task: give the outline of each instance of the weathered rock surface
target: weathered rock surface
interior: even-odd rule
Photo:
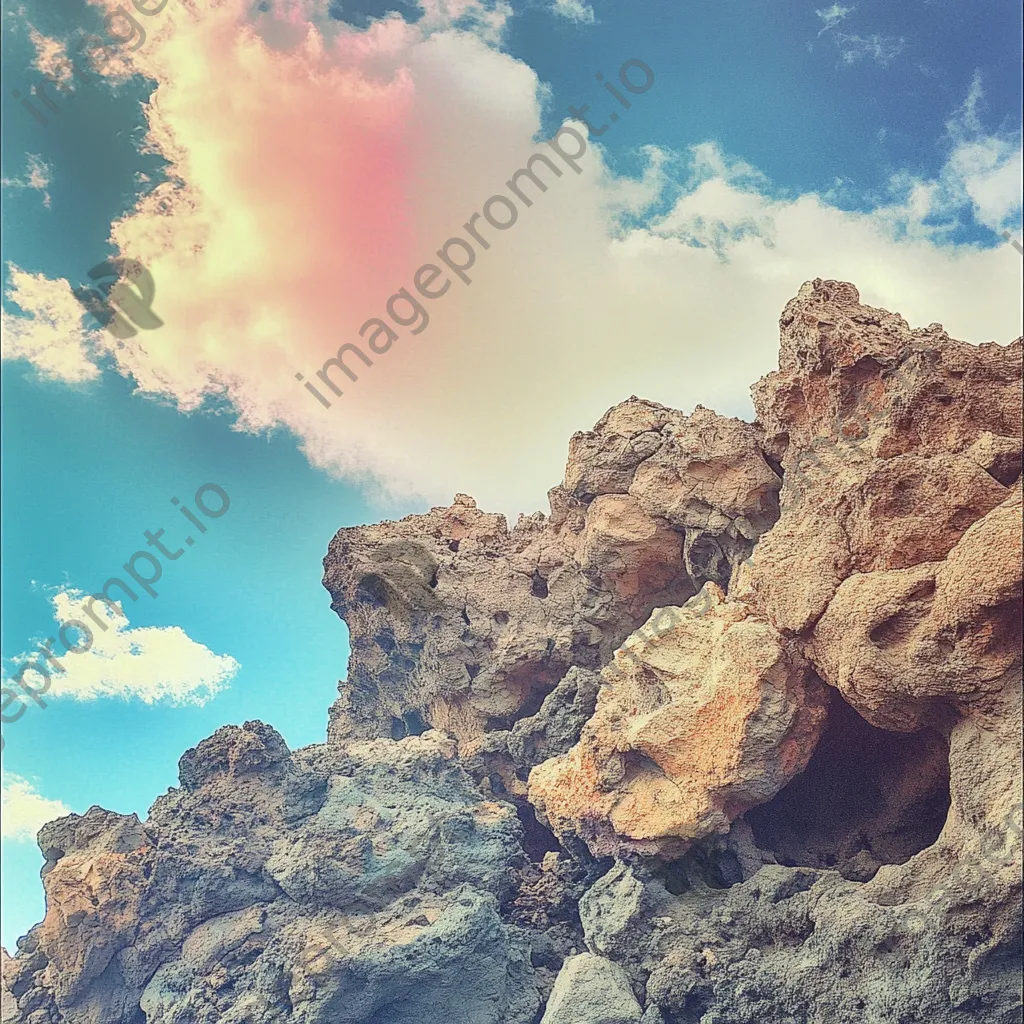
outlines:
[[[608,959],[587,953],[567,958],[553,987],[541,1024],[639,1024],[643,1011],[633,994],[627,974],[623,969]]]
[[[634,397],[609,412],[592,431],[572,438],[565,482],[550,493],[551,515],[524,516],[510,532],[502,516],[483,513],[469,497],[457,496],[454,506],[396,522],[340,530],[329,546],[323,577],[336,609],[349,625],[352,654],[342,697],[332,712],[330,739],[341,741],[351,736],[402,735],[433,726],[464,742],[479,739],[485,731],[509,728],[519,718],[533,713],[571,667],[599,670],[619,644],[659,606],[684,602],[709,579],[723,584],[776,517],[779,478],[762,456],[757,427],[698,408],[692,417]]]
[[[352,658],[323,744],[292,751],[269,725],[226,726],[180,759],[180,787],[156,801],[146,821],[94,808],[40,830],[47,915],[4,961],[3,1019],[21,1024],[863,1024],[1011,1024],[1021,1011],[1021,343],[971,345],[862,304],[852,284],[814,280],[782,312],[779,369],[753,386],[757,424],[628,399],[571,441],[564,481],[550,492],[551,514],[525,517],[512,529],[465,497],[420,517],[339,531],[327,551],[324,582],[350,629]]]
[[[514,869],[522,860],[519,823],[512,807],[484,800],[454,758],[454,743],[434,733],[410,739],[369,741],[346,748],[311,747],[291,753],[273,729],[257,722],[220,730],[181,758],[181,787],[158,800],[146,822],[96,809],[49,824],[40,833],[48,911],[8,969],[8,983],[26,1022],[160,1022],[168,1024],[287,1021],[330,1024],[459,1022],[463,1024],[531,1024],[540,1003],[524,931],[503,921],[500,910],[514,895]]]
[[[716,584],[707,584],[711,604],[703,612],[684,608],[674,624],[647,643],[631,636],[604,673],[597,708],[576,748],[535,768],[530,777],[530,799],[558,835],[573,832],[586,840],[595,855],[609,855],[623,850],[680,855],[696,839],[729,830],[730,822],[749,808],[770,799],[807,764],[826,718],[825,690],[799,652],[768,623],[753,616],[748,605],[726,601]]]

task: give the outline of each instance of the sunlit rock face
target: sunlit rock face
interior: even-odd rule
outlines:
[[[749,808],[770,799],[807,764],[827,715],[825,689],[799,651],[742,602],[729,602],[714,584],[706,585],[711,598],[699,610],[681,609],[676,623],[646,642],[641,634],[632,636],[605,670],[595,712],[573,751],[535,767],[530,778],[529,797],[557,834],[574,833],[584,839],[597,856],[628,851],[681,855],[694,840],[729,831],[731,821]]]
[[[782,313],[779,369],[753,385],[757,422],[749,424],[699,408],[689,415],[632,397],[571,439],[565,477],[550,493],[550,514],[524,517],[512,528],[465,496],[419,517],[338,531],[324,559],[324,583],[350,630],[352,657],[323,743],[292,752],[269,724],[226,726],[181,757],[178,787],[157,800],[145,821],[95,808],[40,830],[47,915],[3,962],[4,1024],[711,1024],[1009,1024],[1019,1019],[1021,930],[1021,343],[971,345],[862,304],[852,284],[817,280],[804,285]]]
[[[330,739],[342,741],[353,736],[401,736],[428,728],[442,729],[464,744],[534,713],[571,667],[600,671],[618,645],[658,607],[683,603],[710,580],[723,585],[776,518],[779,477],[762,455],[757,427],[700,408],[689,416],[634,397],[614,408],[589,432],[572,437],[564,483],[550,491],[551,514],[525,517],[510,531],[503,517],[479,511],[472,499],[460,494],[452,506],[395,522],[342,529],[330,543],[323,580],[349,629],[352,653],[348,676],[332,714]]]

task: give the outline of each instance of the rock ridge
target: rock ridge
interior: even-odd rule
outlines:
[[[564,479],[549,492],[550,509],[509,524],[460,494],[447,509],[337,532],[324,557],[324,584],[350,631],[351,658],[322,743],[294,750],[264,722],[223,727],[180,758],[179,785],[157,800],[144,821],[95,807],[39,831],[47,914],[3,961],[4,1024],[925,1024],[1008,1024],[1021,1014],[1021,342],[973,344],[953,339],[937,324],[914,329],[898,314],[864,305],[852,283],[807,281],[781,313],[778,369],[753,385],[754,424],[698,407],[689,415],[633,395],[570,440]]]

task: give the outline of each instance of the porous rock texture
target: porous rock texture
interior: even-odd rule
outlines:
[[[274,729],[257,721],[223,728],[181,758],[178,787],[156,801],[146,821],[93,808],[40,830],[47,915],[4,961],[3,1020],[34,1024],[748,1024],[1011,1024],[1021,1010],[1021,343],[971,345],[862,304],[852,284],[812,281],[783,310],[779,369],[754,385],[755,424],[628,399],[571,442],[564,481],[550,492],[551,516],[522,517],[513,529],[465,496],[419,517],[338,531],[325,557],[325,585],[350,631],[352,654],[324,743],[291,752]]]

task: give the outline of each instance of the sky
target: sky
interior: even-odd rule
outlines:
[[[68,653],[59,637],[45,708],[23,695],[4,708],[2,941],[8,949],[44,912],[35,831],[47,820],[96,805],[139,816],[177,780],[177,757],[221,725],[257,718],[273,724],[293,747],[324,740],[328,707],[347,668],[347,634],[320,582],[322,557],[336,529],[421,512],[465,492],[510,519],[546,507],[546,490],[561,479],[568,439],[632,393],[689,412],[698,404],[750,418],[749,386],[777,364],[779,312],[804,281],[820,276],[855,282],[864,300],[971,342],[1008,342],[1021,333],[1021,256],[1002,236],[1021,237],[1020,5],[919,0],[822,5],[798,0],[418,0],[262,0],[28,1],[3,5],[2,665],[5,685],[109,578],[161,573],[116,619],[101,610],[89,650]],[[109,292],[121,311],[105,330],[71,292],[113,283],[94,268],[114,258],[136,283]],[[541,186],[514,174],[532,157]],[[71,628],[71,647],[90,642]]]

